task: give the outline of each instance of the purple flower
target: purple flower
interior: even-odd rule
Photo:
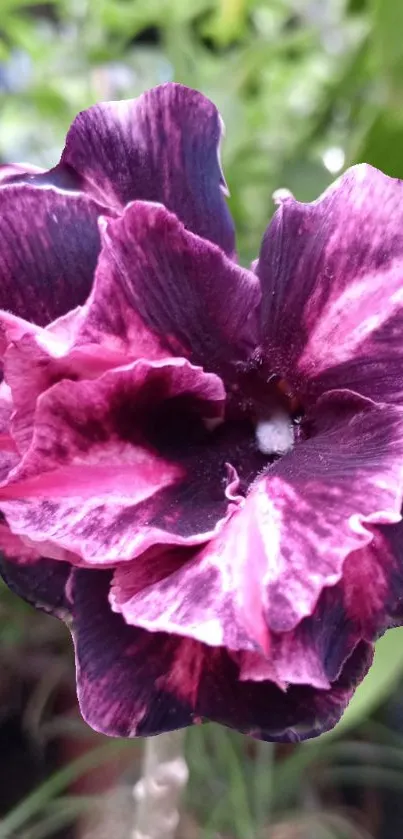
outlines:
[[[312,205],[286,198],[268,227],[253,271],[241,268],[235,260],[233,228],[223,195],[225,186],[217,155],[222,125],[215,107],[199,93],[168,83],[132,102],[106,103],[81,114],[70,129],[60,164],[48,172],[9,166],[3,173],[0,194],[0,345],[5,373],[0,392],[0,504],[3,577],[21,596],[67,620],[75,641],[79,701],[86,721],[107,734],[126,736],[154,734],[210,718],[265,740],[299,740],[333,727],[371,661],[373,640],[388,627],[402,622],[403,558],[400,517],[403,489],[403,185],[366,165],[352,168]]]

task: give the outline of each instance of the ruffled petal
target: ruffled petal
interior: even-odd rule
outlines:
[[[93,293],[89,301],[88,316],[83,326],[80,341],[96,342],[132,357],[162,358],[169,354],[185,356],[213,371],[229,367],[234,368],[236,361],[247,357],[253,349],[257,340],[256,325],[256,311],[261,295],[256,277],[227,258],[217,247],[187,231],[174,215],[161,206],[136,202],[127,208],[121,218],[105,222],[102,236],[103,244]]]
[[[141,361],[108,372],[95,381],[61,381],[38,398],[32,441],[20,464],[0,489],[0,505],[13,531],[39,545],[45,541],[48,556],[49,544],[80,555],[84,561],[110,564],[133,557],[155,544],[200,544],[210,537],[238,501],[232,492],[235,470],[239,466],[238,484],[246,487],[265,462],[264,456],[256,451],[252,429],[247,422],[222,423],[225,395],[223,384],[215,374],[207,374],[181,358],[168,361],[149,363]],[[228,451],[235,461],[232,470],[227,464]]]
[[[75,345],[76,339],[87,310],[86,305],[73,310],[44,329],[0,310],[0,357],[3,361],[5,381],[9,389],[13,412],[9,426],[9,430],[20,454],[24,454],[30,446],[34,429],[34,420],[37,401],[41,394],[59,382],[66,380],[73,381],[95,379],[112,368],[123,365],[128,361],[123,355],[109,350],[107,346],[96,344]]]
[[[79,194],[63,192],[52,188],[41,188],[23,184],[16,186],[5,186],[0,191],[0,307],[37,324],[45,324],[85,301],[91,289],[100,246],[98,219],[101,208],[88,198]]]
[[[180,218],[189,230],[217,244],[223,251],[232,256],[235,248],[233,224],[224,198],[226,187],[221,169],[218,150],[222,132],[222,123],[216,107],[200,93],[177,84],[165,84],[151,90],[134,100],[100,103],[79,114],[69,130],[59,169],[69,168],[81,177],[80,187],[101,203],[120,209],[133,200],[153,201],[163,204]]]
[[[305,685],[294,685],[285,692],[271,682],[240,680],[239,666],[224,650],[213,665],[206,666],[203,675],[203,683],[197,700],[197,710],[201,716],[238,730],[257,739],[268,741],[297,742],[315,737],[333,728],[339,720],[359,683],[366,674],[372,661],[372,647],[364,642],[360,642],[346,663],[338,678],[328,690],[321,690]]]
[[[294,686],[285,692],[269,681],[241,681],[239,665],[224,648],[212,649],[195,641],[157,632],[151,633],[126,625],[120,615],[113,614],[108,607],[109,572],[74,570],[71,590],[73,605],[73,632],[75,638],[79,702],[84,717],[91,726],[109,735],[129,737],[156,734],[210,719],[265,740],[296,741],[317,735],[334,726],[340,717],[356,686],[367,670],[372,658],[372,648],[364,643],[358,645],[330,690],[317,690],[308,686]]]
[[[127,737],[151,735],[188,726],[193,722],[194,715],[188,702],[165,688],[166,677],[174,665],[179,641],[169,636],[160,634],[152,635],[125,625],[121,617],[112,613],[108,606],[108,595],[110,576],[108,572],[73,570],[71,589],[73,620],[72,629],[76,653],[77,691],[80,708],[84,718],[94,729],[111,736]]]
[[[117,568],[113,577],[110,595],[111,608],[122,615],[126,623],[155,632],[164,632],[194,639],[212,647],[224,646],[231,650],[256,650],[256,639],[249,637],[247,631],[237,618],[232,591],[226,592],[223,576],[199,550],[193,548],[186,551],[170,548],[151,555],[145,553],[123,568]]]
[[[368,165],[360,165],[349,170],[315,202],[304,205],[288,197],[277,212],[265,235],[256,271],[262,285],[263,297],[261,312],[262,354],[271,370],[287,378],[301,392],[312,397],[333,388],[348,388],[377,401],[401,403],[403,395],[403,182],[388,177]]]
[[[157,585],[147,582],[146,573],[139,575],[140,589],[133,585],[128,568],[125,579],[117,574],[111,596],[113,608],[122,612],[126,621],[154,631],[176,632],[216,646],[223,645],[234,650],[256,651],[269,657],[274,643],[280,659],[287,658],[288,677],[283,667],[278,681],[291,681],[295,678],[289,656],[281,646],[286,641],[273,638],[272,633],[290,633],[306,616],[313,616],[321,591],[340,582],[346,556],[371,544],[373,538],[372,525],[399,522],[402,492],[403,418],[402,409],[376,405],[345,393],[334,393],[322,398],[316,413],[316,433],[275,464],[255,481],[249,493],[215,536],[181,567],[171,570],[167,567]],[[354,647],[361,635],[358,630],[351,643]]]
[[[352,552],[371,544],[373,537],[371,525],[390,525],[399,521],[402,501],[403,431],[401,409],[351,399],[350,395],[336,392],[320,399],[315,415],[316,433],[277,463],[254,487],[242,512],[250,540],[251,565],[245,565],[244,589],[250,593],[249,611],[257,607],[260,595],[266,622],[273,631],[286,631],[295,627],[304,616],[312,614],[319,595],[324,587],[334,585],[340,580],[345,559]],[[260,585],[264,593],[259,595]]]
[[[11,531],[3,515],[0,513],[0,575],[12,591],[34,606],[56,615],[65,617],[67,610],[66,588],[70,567],[67,563],[44,559],[35,548],[27,544],[17,535]],[[7,398],[7,388],[3,382],[0,387],[0,476],[3,481],[19,461],[18,453],[9,432],[12,407],[11,400]]]
[[[21,538],[12,532],[7,524],[3,515],[1,513],[0,518],[0,555],[7,559],[17,562],[21,565],[31,565],[37,561],[40,557],[37,551],[23,542]]]
[[[15,442],[10,432],[13,406],[9,390],[5,384],[1,382],[0,387],[0,482],[6,479],[9,473],[17,464],[19,459],[18,452]]]
[[[371,542],[361,550],[352,552],[347,558],[343,568],[343,576],[337,588],[342,601],[346,621],[353,627],[356,634],[367,639],[376,638],[389,628],[403,624],[403,522],[392,525],[370,527],[372,538]]]
[[[224,647],[231,652],[240,669],[239,680],[244,681],[271,681],[284,690],[289,686],[301,684],[327,690],[340,675],[344,665],[361,639],[360,628],[347,617],[341,588],[336,587],[324,589],[312,615],[302,620],[293,631],[283,633],[269,632],[262,636],[260,645],[250,628],[241,622],[233,590],[225,588],[225,582],[215,568],[206,561],[207,550],[201,558],[199,548],[180,550],[176,548],[144,553],[133,562],[117,567],[113,575],[109,598],[112,610],[122,615],[126,624],[158,633],[162,632],[196,640],[213,648]]]

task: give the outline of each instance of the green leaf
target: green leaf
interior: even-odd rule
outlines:
[[[373,16],[373,40],[374,54],[377,66],[377,70],[391,86],[394,94],[403,90],[403,3],[399,0],[372,0]]]
[[[135,750],[133,744],[130,740],[126,741],[113,741],[89,751],[54,774],[46,781],[37,788],[10,812],[0,823],[0,839],[9,839],[35,815],[44,809],[51,799],[55,797],[80,777],[96,767],[111,760],[125,749]]]
[[[245,25],[248,2],[248,0],[219,0],[215,13],[208,23],[205,28],[205,34],[213,38],[217,44],[226,45],[239,36],[242,32]]]
[[[49,806],[46,811],[45,815],[32,826],[23,832],[20,839],[47,839],[47,837],[53,837],[55,833],[72,824],[81,815],[95,809],[102,800],[102,796],[92,795],[86,796],[66,796],[58,798],[53,802],[53,806]]]
[[[327,767],[322,770],[320,775],[319,782],[320,786],[350,785],[353,786],[372,786],[403,791],[403,772],[377,766],[373,766],[347,766]]]
[[[383,109],[375,115],[355,154],[355,161],[369,163],[392,177],[403,178],[403,109],[394,109]]]
[[[333,730],[311,741],[300,745],[292,754],[277,765],[274,780],[274,799],[276,808],[282,808],[292,801],[304,775],[311,765],[319,759],[330,754],[334,739],[341,736],[367,719],[370,715],[397,687],[403,676],[403,632],[400,627],[388,631],[376,644],[374,662],[363,682],[358,687],[354,696],[340,721]]]

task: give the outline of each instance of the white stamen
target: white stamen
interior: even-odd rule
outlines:
[[[268,418],[257,423],[255,434],[258,447],[261,452],[265,454],[277,454],[281,455],[287,453],[293,448],[294,442],[294,431],[292,422],[289,416],[283,411],[277,411]]]

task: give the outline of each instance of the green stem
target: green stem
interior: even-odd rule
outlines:
[[[44,809],[50,799],[54,798],[78,778],[104,762],[108,762],[121,753],[123,749],[133,748],[133,743],[129,741],[112,741],[106,745],[93,749],[54,774],[10,812],[0,823],[0,839],[9,839],[17,834],[18,830],[24,826],[33,816]]]

